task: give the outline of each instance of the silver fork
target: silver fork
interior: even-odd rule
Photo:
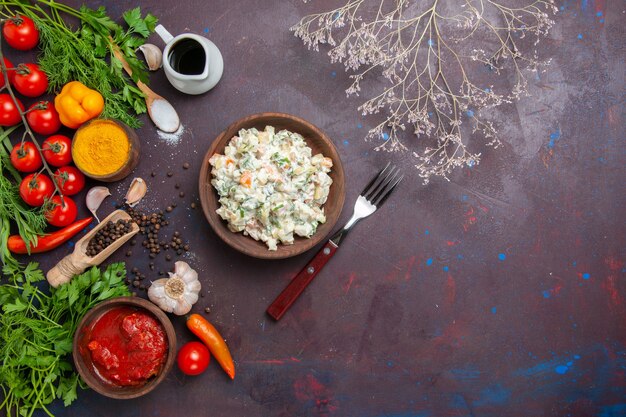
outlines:
[[[280,319],[318,273],[334,254],[341,242],[358,221],[374,213],[387,199],[391,193],[402,180],[403,176],[397,168],[388,163],[366,186],[358,197],[355,203],[352,216],[343,228],[336,232],[312,259],[296,276],[267,309],[267,313],[276,320]]]

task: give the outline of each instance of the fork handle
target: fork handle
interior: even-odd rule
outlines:
[[[334,254],[338,247],[332,240],[329,240],[312,259],[292,280],[288,285],[273,302],[267,309],[267,313],[273,318],[278,321],[286,312],[318,273]]]

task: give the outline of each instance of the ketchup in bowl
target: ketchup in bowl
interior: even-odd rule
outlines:
[[[150,312],[127,305],[122,305],[110,309],[93,321],[87,330],[80,349],[83,356],[90,356],[93,370],[101,379],[111,384],[123,387],[141,385],[151,378],[158,375],[164,366],[168,352],[167,336],[162,326]]]

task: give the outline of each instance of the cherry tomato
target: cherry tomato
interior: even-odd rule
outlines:
[[[29,63],[25,64],[19,64],[16,71],[14,71],[14,78],[12,82],[16,90],[23,95],[29,97],[38,97],[45,93],[48,87],[48,79],[45,73],[41,70],[37,64]]]
[[[10,69],[14,68],[13,64],[5,57],[4,58],[4,62],[5,66],[7,69],[7,75],[10,83],[13,84],[14,79],[15,75],[15,71]],[[0,88],[4,87],[5,85],[4,75],[0,73]]]
[[[73,166],[65,166],[56,170],[54,174],[54,179],[63,195],[74,195],[81,191],[85,185],[85,175]]]
[[[19,144],[16,144],[12,150],[10,158],[12,164],[18,171],[25,172],[33,172],[39,170],[43,164],[41,156],[33,142],[24,142]]]
[[[71,198],[67,196],[60,197],[59,195],[55,195],[50,200],[52,207],[44,214],[49,224],[58,227],[64,227],[69,225],[74,222],[77,216],[77,206]]]
[[[23,113],[24,107],[20,100],[16,99],[19,106],[19,111],[9,94],[0,94],[0,126],[4,126],[6,127],[15,125],[21,122],[20,109]]]
[[[198,375],[205,371],[209,364],[210,360],[210,353],[207,347],[202,342],[192,341],[184,345],[179,351],[177,357],[177,363],[180,370],[187,375]]]
[[[71,147],[72,140],[66,136],[62,135],[54,135],[45,139],[42,145],[43,156],[48,164],[57,167],[61,167],[69,164],[72,162]]]
[[[52,102],[47,101],[40,101],[30,106],[26,116],[29,125],[33,131],[42,135],[50,135],[55,133],[60,129],[61,125],[59,115]]]
[[[29,205],[34,206],[42,206],[46,200],[50,198],[53,194],[55,189],[51,179],[47,175],[35,173],[37,174],[30,174],[23,178],[19,188],[20,197]]]
[[[39,33],[32,19],[22,15],[17,15],[5,21],[2,31],[5,39],[10,46],[16,49],[24,51],[34,48],[39,43]]]

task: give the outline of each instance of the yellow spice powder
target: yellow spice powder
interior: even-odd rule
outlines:
[[[78,131],[72,146],[72,154],[75,164],[82,170],[90,174],[100,176],[111,174],[120,169],[127,161],[130,150],[130,142],[128,137],[123,129],[115,123],[109,120],[96,120]]]

